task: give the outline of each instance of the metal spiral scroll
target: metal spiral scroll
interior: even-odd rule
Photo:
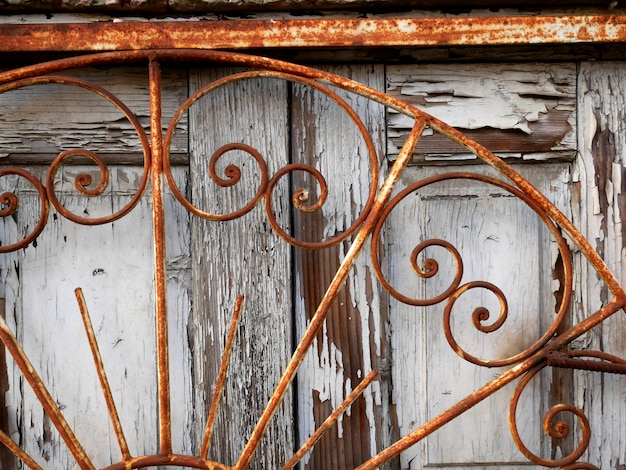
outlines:
[[[94,152],[84,149],[73,149],[61,152],[52,162],[47,173],[45,189],[39,182],[35,183],[32,176],[26,176],[26,171],[15,169],[8,169],[2,170],[2,175],[9,174],[17,174],[28,179],[36,187],[42,202],[41,216],[35,230],[18,243],[1,247],[0,252],[14,251],[31,243],[41,231],[47,222],[48,208],[50,204],[64,217],[76,223],[86,225],[98,225],[114,221],[126,215],[137,205],[145,190],[150,174],[150,148],[147,136],[139,120],[127,106],[116,97],[100,86],[76,78],[61,76],[39,76],[10,82],[0,87],[0,93],[14,90],[28,86],[37,85],[56,84],[76,86],[98,94],[118,109],[131,124],[140,140],[144,158],[144,165],[142,178],[134,195],[121,209],[114,213],[104,216],[91,218],[76,214],[67,209],[59,199],[55,190],[55,178],[62,165],[69,160],[79,157],[85,158],[98,166],[100,174],[99,181],[94,182],[90,174],[82,173],[76,176],[74,185],[78,193],[88,197],[100,196],[109,185],[109,170],[103,159]],[[8,196],[5,192],[2,202],[10,207],[0,212],[0,216],[5,217],[13,214],[16,208],[13,201],[16,196]]]
[[[374,202],[378,185],[378,169],[377,156],[372,139],[361,119],[345,100],[332,90],[317,81],[300,76],[282,72],[262,70],[254,70],[235,74],[216,80],[202,88],[185,101],[172,118],[164,140],[164,173],[174,196],[188,210],[198,216],[212,221],[224,221],[236,219],[248,213],[265,197],[265,212],[271,226],[278,235],[292,245],[312,249],[322,248],[334,245],[342,241],[355,232],[365,219]],[[255,195],[238,210],[228,213],[214,213],[206,211],[192,204],[177,186],[171,171],[170,156],[170,147],[178,122],[191,106],[204,96],[228,84],[257,78],[272,78],[306,85],[324,94],[340,106],[356,125],[367,146],[371,169],[371,182],[367,201],[361,213],[349,228],[344,231],[326,240],[311,242],[298,240],[281,227],[274,212],[272,197],[279,180],[295,172],[305,172],[312,176],[317,183],[319,196],[314,200],[310,200],[315,191],[305,188],[298,188],[292,193],[291,201],[297,210],[308,213],[321,210],[328,196],[327,182],[321,172],[311,165],[303,164],[290,164],[276,171],[271,178],[266,160],[257,149],[242,143],[233,143],[225,145],[216,150],[209,159],[208,172],[212,182],[221,187],[230,187],[240,183],[241,169],[233,163],[227,166],[223,177],[218,175],[216,166],[219,159],[229,151],[243,151],[255,160],[260,173],[260,177]]]
[[[557,420],[559,413],[571,413],[576,416],[581,427],[582,435],[576,448],[568,455],[559,459],[545,459],[538,456],[529,450],[523,442],[518,431],[516,413],[521,395],[527,384],[545,367],[545,363],[529,371],[522,379],[517,386],[510,402],[509,411],[509,426],[514,442],[525,457],[533,463],[547,467],[559,467],[570,470],[579,469],[600,470],[596,466],[586,463],[576,462],[586,451],[590,441],[591,433],[589,422],[582,410],[572,405],[564,404],[557,404],[551,407],[544,415],[543,424],[544,431],[550,438],[559,440],[567,437],[570,432],[569,426],[563,421]]]
[[[452,349],[461,357],[470,362],[481,366],[496,367],[515,364],[529,357],[547,343],[557,330],[567,312],[572,292],[572,267],[569,249],[558,227],[534,200],[520,190],[497,178],[468,172],[451,172],[433,176],[414,183],[403,190],[389,202],[375,226],[372,236],[371,255],[376,275],[383,286],[395,299],[407,304],[417,306],[430,306],[448,300],[444,310],[443,323],[445,336]],[[483,333],[490,333],[498,330],[506,321],[508,314],[508,303],[504,294],[498,287],[491,283],[483,281],[472,281],[460,286],[463,273],[463,261],[457,249],[450,243],[444,240],[434,239],[423,241],[417,245],[411,253],[410,260],[413,272],[422,279],[431,278],[438,273],[439,265],[435,259],[427,258],[420,267],[417,257],[429,246],[439,246],[446,249],[453,257],[456,267],[456,273],[448,288],[434,297],[425,299],[411,298],[403,294],[393,287],[382,272],[380,257],[380,235],[384,224],[392,210],[409,195],[429,185],[442,181],[455,179],[469,179],[496,186],[509,192],[527,204],[541,219],[557,242],[564,266],[564,279],[563,294],[554,320],[545,333],[528,348],[508,358],[496,359],[483,359],[469,353],[460,346],[454,337],[451,326],[451,314],[456,301],[465,293],[473,289],[486,289],[496,296],[500,305],[500,311],[496,319],[490,324],[484,324],[492,318],[489,310],[484,307],[478,307],[472,313],[472,323],[475,329]]]
[[[9,175],[15,175],[25,179],[35,188],[39,196],[41,206],[39,218],[33,230],[29,233],[25,235],[23,239],[14,243],[6,245],[0,245],[0,253],[7,253],[15,251],[21,248],[24,248],[34,241],[44,228],[47,222],[49,210],[49,203],[46,194],[46,190],[39,180],[30,173],[24,170],[17,168],[2,168],[0,171],[0,178]],[[0,195],[0,203],[3,207],[0,211],[0,217],[4,218],[13,216],[19,208],[19,199],[17,195],[11,192],[5,192]]]

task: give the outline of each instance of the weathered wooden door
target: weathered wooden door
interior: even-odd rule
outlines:
[[[206,445],[210,459],[234,466],[351,243],[358,227],[412,127],[404,115],[364,97],[337,90],[338,97],[296,76],[238,75],[240,69],[176,67],[163,69],[163,130],[189,95],[195,97],[169,136],[172,177],[164,194],[172,433],[175,454],[196,454]],[[426,130],[393,195],[426,178],[441,178],[404,196],[375,231],[374,247],[360,254],[266,432],[250,466],[257,469],[279,468],[373,369],[380,374],[299,465],[312,469],[353,469],[506,370],[504,362],[541,340],[556,319],[564,295],[563,260],[553,233],[520,195],[488,178],[500,176],[454,142]],[[145,195],[128,215],[105,225],[82,227],[52,209],[47,227],[29,247],[2,256],[4,317],[95,465],[102,468],[125,457],[111,428],[73,290],[80,286],[89,310],[131,454],[155,455],[158,441],[153,249],[151,199]],[[567,215],[580,224],[619,269],[621,260],[620,215],[596,224],[597,217],[621,206],[617,181],[622,172],[624,121],[602,122],[608,106],[618,114],[624,68],[559,63],[403,66],[367,65],[332,66],[327,69],[412,103],[460,129],[506,159]],[[86,171],[100,182],[100,170],[70,162],[61,166],[52,184],[64,207],[83,218],[120,212],[143,184],[142,143],[131,123],[105,99],[81,86],[61,83],[26,87],[1,94],[0,132],[5,140],[1,152],[44,182],[49,161],[60,152],[78,147],[104,155],[111,164],[106,194],[88,198],[76,194],[75,178]],[[525,389],[516,414],[520,437],[532,453],[554,459],[569,455],[578,443],[578,433],[554,441],[541,430],[544,413],[553,403],[570,402],[589,408],[597,432],[583,460],[611,469],[624,464],[624,377],[563,372],[549,367]],[[388,468],[527,468],[528,460],[515,446],[506,423],[515,382],[387,463]],[[1,428],[45,469],[75,468],[75,461],[9,355],[1,384],[5,393]],[[72,74],[104,86],[128,105],[142,127],[149,126],[148,72],[135,67],[84,70]],[[20,194],[20,212],[3,220],[3,243],[31,232],[41,210],[37,186],[15,175],[5,175],[2,190]],[[595,285],[596,275],[575,252],[575,302],[560,312],[567,318],[558,328],[577,323],[606,299],[606,291]],[[232,318],[240,310],[225,386],[210,447],[204,430]],[[605,349],[623,358],[623,320],[621,316],[575,343],[578,348]],[[594,152],[622,132],[611,166]],[[456,285],[468,286],[454,304],[430,301]],[[174,186],[198,212],[214,214],[210,222],[188,211],[174,196]],[[501,329],[488,332],[498,316],[505,298],[509,314]],[[329,190],[320,211],[308,211],[325,193],[318,170]],[[596,408],[609,406],[615,419],[608,424]],[[252,209],[263,183],[273,189]],[[17,459],[6,453],[2,468],[17,467]],[[490,311],[489,319],[471,315],[480,306]],[[494,362],[477,366],[458,354]],[[330,247],[319,244],[346,235]],[[467,170],[482,176],[466,178]]]

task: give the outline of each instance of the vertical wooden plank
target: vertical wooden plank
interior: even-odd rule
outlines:
[[[341,402],[370,370],[375,369],[382,374],[316,446],[311,454],[303,460],[305,469],[354,468],[389,444],[390,415],[386,371],[389,358],[386,342],[386,302],[368,262],[367,247],[341,292],[298,374],[299,439],[303,442]],[[371,165],[365,142],[348,115],[325,95],[308,87],[298,85],[293,88],[292,154],[294,163],[306,163],[320,170],[328,182],[329,196],[322,210],[308,214],[295,210],[294,226],[296,237],[309,241],[322,241],[345,231],[360,214],[366,202],[371,183]],[[333,247],[312,251],[296,249],[296,312],[298,337],[302,334],[339,265],[347,247],[347,242]],[[383,156],[384,108],[363,98],[340,93],[365,123],[379,157]],[[384,70],[380,65],[331,66],[324,69],[345,76],[377,89],[384,87]],[[294,189],[303,187],[309,190],[311,202],[320,194],[313,179],[300,172],[294,175]]]
[[[585,62],[580,65],[579,84],[579,157],[576,163],[576,188],[574,205],[579,211],[579,223],[588,239],[623,285],[626,281],[626,271],[623,217],[626,209],[626,62]],[[587,460],[601,468],[623,468],[626,463],[626,413],[624,391],[626,387],[626,375],[577,373],[577,405],[582,407],[590,419],[593,433]],[[623,358],[626,356],[626,316],[618,313],[575,343],[575,347],[583,349],[600,349]],[[609,299],[610,293],[586,263],[582,261],[581,293],[577,301],[575,312],[579,319],[598,308]]]
[[[194,415],[191,408],[193,402],[192,353],[190,346],[188,329],[191,321],[192,309],[191,303],[192,285],[191,238],[190,215],[184,206],[177,201],[166,186],[164,192],[165,225],[166,235],[166,260],[169,343],[171,411],[172,417],[173,452],[183,454],[194,454]],[[177,186],[185,190],[189,183],[189,172],[187,167],[177,167],[172,170]]]
[[[194,394],[194,414],[196,445],[200,446],[227,332],[237,296],[244,295],[245,299],[228,372],[228,376],[208,457],[229,464],[235,463],[285,367],[292,350],[291,248],[272,231],[260,206],[247,215],[231,222],[211,222],[192,217],[193,291],[193,315],[189,330],[189,340],[193,354]],[[251,157],[240,151],[229,152],[219,161],[217,173],[223,177],[225,165],[237,164],[242,170],[241,182],[230,188],[219,188],[210,180],[207,169],[211,155],[223,145],[241,142],[256,148],[266,160],[271,175],[288,163],[287,83],[272,79],[255,79],[236,83],[218,89],[195,104],[190,111],[191,193],[194,204],[204,210],[226,214],[242,207],[253,198],[260,180],[259,168]],[[288,394],[272,422],[251,465],[255,469],[279,468],[292,453],[294,448],[292,398]],[[289,231],[289,194],[283,185],[273,200],[279,223]],[[194,70],[191,76],[191,93],[228,72],[223,70]]]

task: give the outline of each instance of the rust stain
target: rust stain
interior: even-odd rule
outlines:
[[[0,51],[97,51],[134,50],[158,48],[237,49],[299,47],[351,47],[473,45],[547,44],[583,42],[620,42],[626,40],[626,15],[608,15],[472,17],[340,19],[280,20],[227,20],[184,22],[127,22],[36,24],[0,24]]]

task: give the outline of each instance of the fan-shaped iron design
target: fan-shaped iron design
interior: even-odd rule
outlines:
[[[361,465],[358,470],[375,469],[514,380],[522,378],[511,401],[509,420],[514,440],[524,455],[537,464],[570,468],[595,468],[588,464],[576,463],[589,443],[589,425],[582,411],[566,405],[556,405],[545,417],[545,430],[553,437],[562,437],[568,431],[553,419],[557,412],[568,411],[579,417],[584,436],[573,453],[558,460],[541,459],[526,448],[517,433],[516,408],[522,390],[537,371],[547,366],[578,368],[626,374],[626,361],[600,352],[588,352],[583,356],[567,351],[568,344],[624,307],[626,293],[582,234],[550,201],[501,159],[445,123],[390,96],[347,79],[318,70],[265,58],[224,52],[159,50],[107,53],[60,60],[0,73],[0,93],[37,84],[57,83],[84,88],[107,99],[129,120],[140,139],[144,157],[143,174],[135,195],[117,213],[94,219],[70,212],[55,195],[54,180],[57,171],[69,158],[84,157],[100,167],[100,184],[94,189],[89,175],[79,175],[74,183],[78,192],[86,196],[100,195],[108,183],[108,167],[96,153],[79,149],[62,152],[50,166],[45,185],[27,172],[17,168],[1,168],[0,176],[13,175],[27,180],[38,192],[41,210],[37,224],[19,241],[3,241],[0,252],[18,251],[33,242],[46,225],[50,204],[64,217],[83,225],[103,224],[119,219],[132,210],[143,196],[150,180],[152,189],[157,345],[159,442],[153,455],[134,456],[126,442],[82,291],[77,288],[76,296],[122,459],[104,468],[118,470],[163,465],[219,470],[247,468],[266,430],[322,324],[357,255],[371,236],[373,266],[383,287],[398,300],[413,305],[430,305],[446,301],[444,329],[449,344],[461,357],[480,366],[507,366],[508,370],[433,419],[425,423]],[[310,323],[238,459],[233,466],[207,459],[214,421],[227,374],[228,364],[243,298],[237,298],[199,455],[176,455],[172,450],[166,283],[163,186],[166,182],[181,205],[196,216],[218,222],[238,218],[263,202],[268,221],[279,236],[299,248],[318,249],[351,239],[351,246]],[[217,163],[224,154],[234,150],[246,152],[254,161],[261,175],[255,195],[239,211],[225,214],[211,213],[193,205],[177,186],[171,173],[169,153],[172,137],[181,116],[201,97],[227,84],[262,77],[304,84],[333,99],[356,125],[366,143],[371,164],[371,186],[365,208],[352,225],[336,237],[314,242],[297,240],[277,224],[271,195],[281,177],[297,170],[309,173],[319,185],[319,199],[311,203],[307,189],[296,189],[291,200],[298,211],[312,212],[323,206],[327,196],[326,179],[317,169],[306,165],[288,165],[271,176],[264,158],[255,148],[236,142],[218,149],[209,161],[209,175],[218,186],[237,186],[242,169],[229,164],[223,176],[218,174]],[[456,300],[470,289],[489,289],[501,302],[498,320],[485,326],[490,313],[484,308],[475,309],[472,320],[479,331],[494,331],[507,320],[507,300],[495,284],[478,281],[461,285],[463,262],[454,246],[442,239],[425,240],[410,254],[414,272],[423,278],[435,276],[439,267],[436,260],[428,259],[420,265],[418,257],[426,247],[436,245],[448,250],[456,260],[457,272],[450,287],[431,299],[411,299],[397,291],[384,276],[379,261],[379,235],[384,222],[395,206],[412,192],[443,179],[473,179],[503,189],[527,204],[538,216],[556,240],[563,263],[565,284],[557,314],[550,328],[527,349],[503,360],[487,361],[462,350],[449,327],[449,314]],[[392,192],[426,127],[455,141],[497,170],[504,180],[467,172],[447,174],[419,181],[392,198]],[[328,84],[365,97],[414,119],[413,127],[385,181],[379,186],[376,151],[364,124],[350,106]],[[54,74],[75,68],[107,64],[148,62],[150,74],[150,138],[127,106],[103,88],[81,80]],[[176,113],[164,137],[161,130],[161,61],[197,61],[250,67],[251,71],[235,74],[209,84],[189,98]],[[608,303],[562,333],[559,329],[572,295],[571,251],[563,236],[566,235],[585,256],[614,296]],[[0,322],[0,338],[22,372],[81,469],[96,468],[5,321]],[[292,468],[376,377],[372,370],[283,468]],[[0,441],[30,468],[39,469],[39,465],[2,431]],[[9,217],[19,209],[19,196],[6,192],[1,198],[3,217]]]

